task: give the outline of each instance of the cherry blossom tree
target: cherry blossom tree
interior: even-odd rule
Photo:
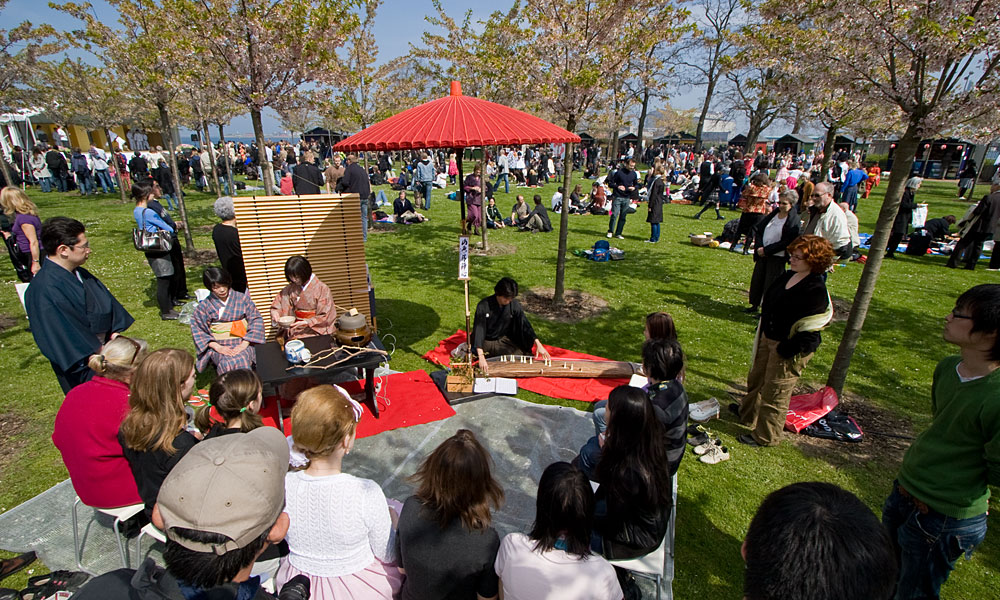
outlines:
[[[966,0],[938,1],[844,0],[834,3],[816,0],[767,0],[759,7],[763,17],[762,34],[784,42],[776,46],[773,60],[809,62],[823,74],[821,85],[840,90],[852,99],[860,99],[888,116],[898,116],[897,127],[902,133],[895,149],[894,162],[866,263],[827,383],[839,393],[843,388],[875,288],[887,241],[920,140],[944,134],[981,138],[1000,134],[1000,0]]]
[[[159,116],[159,129],[169,153],[175,187],[177,191],[181,225],[184,232],[186,252],[194,252],[194,244],[188,221],[186,204],[182,194],[176,159],[176,141],[173,137],[170,108],[180,90],[191,83],[188,65],[194,58],[189,48],[177,43],[178,24],[167,11],[153,0],[106,0],[118,14],[118,27],[111,27],[98,17],[89,3],[49,4],[52,8],[62,11],[76,18],[84,24],[85,29],[67,34],[67,41],[91,53],[108,69],[114,73],[120,85],[126,86],[155,106]]]
[[[309,87],[336,87],[344,83],[345,69],[335,53],[345,40],[356,33],[359,22],[356,12],[361,6],[358,0],[331,2],[319,0],[286,0],[282,2],[267,0],[164,0],[165,5],[176,15],[176,22],[186,23],[188,45],[213,64],[215,76],[226,83],[224,88],[229,99],[249,111],[258,148],[258,159],[264,174],[263,182],[267,194],[272,194],[274,186],[273,168],[266,156],[261,112],[268,107],[280,110],[301,103],[302,97],[298,92]]]

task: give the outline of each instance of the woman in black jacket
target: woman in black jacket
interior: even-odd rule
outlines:
[[[795,205],[798,197],[794,191],[788,190],[779,195],[778,207],[760,221],[752,230],[754,249],[753,257],[755,262],[750,284],[749,299],[751,306],[745,311],[752,314],[757,312],[765,291],[785,270],[787,262],[786,248],[800,234],[800,220]]]
[[[917,205],[915,201],[915,193],[922,183],[922,179],[918,177],[912,177],[907,180],[898,211],[892,227],[885,255],[888,258],[895,258],[894,253],[897,247],[907,232],[912,220],[912,214]]]
[[[816,235],[802,235],[787,246],[791,270],[778,277],[765,293],[752,363],[747,379],[747,393],[739,404],[731,404],[730,409],[738,414],[740,423],[750,428],[752,432],[738,436],[739,442],[752,446],[774,446],[779,444],[787,415],[791,394],[804,368],[821,342],[820,331],[832,320],[833,312],[823,275],[836,257],[830,242]]]
[[[601,456],[596,468],[596,478],[600,484],[596,497],[593,549],[609,559],[627,559],[645,555],[656,549],[665,535],[672,506],[672,483],[667,460],[663,426],[656,414],[656,409],[642,389],[621,385],[610,393],[606,413],[607,427],[603,437]]]
[[[648,187],[648,215],[646,221],[651,225],[651,235],[648,242],[655,243],[659,241],[660,237],[660,224],[663,219],[663,205],[668,196],[668,191],[664,177],[665,173],[665,169],[662,165],[658,165],[654,168],[652,179]]]

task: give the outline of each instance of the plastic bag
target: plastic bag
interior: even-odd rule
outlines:
[[[831,387],[827,386],[820,390],[810,394],[798,395],[791,398],[784,428],[792,433],[799,433],[805,428],[823,417],[838,405],[838,399],[835,391]]]
[[[183,305],[180,309],[179,312],[178,322],[186,325],[190,325],[194,311],[198,304],[198,300],[192,300]]]

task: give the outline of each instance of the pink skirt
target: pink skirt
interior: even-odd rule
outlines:
[[[348,575],[337,577],[318,577],[302,572],[283,559],[276,577],[278,591],[290,579],[296,575],[303,574],[309,577],[311,583],[310,598],[316,600],[391,600],[398,597],[404,577],[396,565],[382,562],[377,559],[363,570]]]

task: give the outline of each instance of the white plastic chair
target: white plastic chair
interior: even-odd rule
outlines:
[[[657,600],[662,600],[661,592],[665,591],[666,600],[672,600],[672,583],[674,576],[674,545],[677,499],[677,477],[676,472],[672,478],[672,494],[673,506],[669,517],[667,530],[661,543],[656,550],[644,556],[625,560],[609,560],[613,566],[626,569],[639,577],[654,580],[656,585],[656,594]]]
[[[142,561],[141,544],[143,537],[148,535],[158,542],[165,544],[166,540],[165,534],[154,525],[151,522],[143,527],[136,539],[136,545],[135,552],[137,559],[136,569],[140,566]]]
[[[125,551],[125,546],[122,540],[123,535],[120,529],[121,523],[133,517],[144,509],[144,505],[141,503],[117,508],[105,508],[89,507],[94,510],[114,518],[113,527],[123,568],[128,568],[129,566]],[[78,506],[83,503],[77,495],[72,508],[72,521],[74,537],[74,547],[77,569],[93,575],[97,574],[82,566],[82,546],[78,530]]]

